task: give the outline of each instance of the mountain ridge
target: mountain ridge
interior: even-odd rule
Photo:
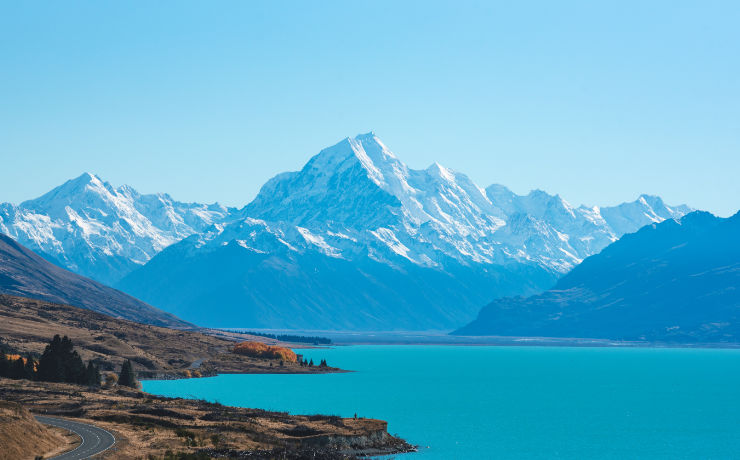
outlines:
[[[168,313],[157,309],[129,295],[92,280],[73,273],[52,264],[6,235],[0,234],[0,293],[71,305],[116,317],[170,327],[189,328],[194,326]]]
[[[574,207],[559,196],[536,190],[521,196],[498,184],[483,189],[464,174],[435,163],[420,171],[408,167],[373,132],[345,139],[311,157],[299,171],[278,174],[264,184],[256,198],[240,209],[175,201],[167,194],[142,195],[129,186],[114,187],[96,176],[87,173],[21,205],[0,204],[0,232],[7,233],[51,261],[121,289],[152,304],[179,314],[187,311],[199,318],[190,299],[180,299],[184,304],[173,305],[182,292],[190,292],[208,307],[216,297],[251,309],[268,317],[282,318],[277,324],[244,324],[250,327],[295,325],[292,318],[305,317],[295,309],[305,308],[316,313],[312,326],[328,322],[352,328],[351,314],[362,318],[363,327],[383,327],[385,306],[369,301],[375,291],[406,314],[395,323],[411,327],[452,328],[471,320],[481,304],[497,296],[531,294],[549,288],[558,277],[625,234],[651,223],[680,217],[690,210],[685,206],[669,207],[659,197],[641,196],[635,201],[612,207]],[[233,265],[241,278],[180,266],[198,261],[217,270],[219,256],[229,263],[242,256],[245,266]],[[340,293],[334,284],[351,280],[365,287],[354,292],[348,286]],[[295,298],[285,313],[275,312],[283,303],[278,292]],[[191,284],[206,280],[224,291],[207,287],[193,293]],[[422,296],[411,293],[403,280],[410,286],[426,286],[430,291]],[[429,312],[429,321],[419,319],[416,309]],[[254,270],[263,266],[271,276],[262,278]],[[261,285],[254,286],[247,277],[263,279]],[[286,292],[301,285],[306,293]],[[344,298],[345,307],[330,305]],[[466,290],[462,299],[452,293]],[[165,278],[175,284],[163,286]],[[325,293],[335,292],[335,300]]]
[[[176,243],[155,256],[148,264],[126,276],[117,286],[156,305],[160,305],[193,321],[214,321],[197,311],[205,305],[239,305],[230,315],[249,323],[249,327],[322,328],[451,328],[474,316],[480,305],[499,295],[531,294],[549,288],[560,275],[621,236],[601,217],[599,208],[571,207],[564,199],[537,190],[524,197],[508,192],[508,200],[501,206],[465,175],[435,164],[424,170],[411,170],[372,133],[346,139],[314,156],[298,171],[279,174],[266,183],[252,202],[238,212],[238,218]],[[633,231],[645,224],[682,215],[687,208],[651,207],[647,199],[639,199],[611,213],[631,224]],[[192,291],[195,280],[206,280],[219,288],[204,287]],[[216,278],[212,272],[228,265],[229,271]],[[373,301],[379,298],[396,307],[395,311]],[[415,294],[409,286],[426,289],[423,296]],[[281,296],[294,299],[287,304]]]
[[[85,276],[110,284],[144,263],[165,247],[228,217],[230,210],[217,204],[207,205],[177,202],[166,194],[143,195],[126,185],[115,188],[95,175],[85,172],[35,199],[27,200],[16,206],[9,203],[0,203],[0,231],[11,236],[53,262]]]
[[[740,342],[740,244],[740,212],[728,218],[719,218],[709,213],[696,211],[676,220],[669,220],[644,227],[637,232],[625,236],[596,255],[588,258],[544,293],[528,297],[496,299],[482,309],[476,320],[453,333],[461,335],[482,335],[563,337],[576,335],[580,337],[689,343],[724,342]]]

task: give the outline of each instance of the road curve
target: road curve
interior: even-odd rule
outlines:
[[[87,424],[54,417],[39,416],[35,416],[36,420],[43,424],[63,428],[73,432],[80,436],[82,442],[78,447],[71,451],[50,458],[49,460],[82,460],[103,452],[111,447],[115,444],[115,437],[109,432],[101,428]]]

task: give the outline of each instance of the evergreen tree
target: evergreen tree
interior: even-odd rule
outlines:
[[[19,357],[19,358],[11,363],[10,368],[10,373],[9,377],[15,379],[23,379],[25,376],[25,364],[23,358]]]
[[[130,360],[126,360],[123,364],[119,375],[118,384],[123,386],[127,386],[133,388],[137,388],[136,376],[133,370],[132,365]]]
[[[38,379],[42,381],[61,382],[65,380],[65,371],[61,357],[61,344],[62,340],[59,335],[55,335],[50,343],[46,347],[39,361],[38,371],[37,373]]]
[[[309,362],[308,366],[311,367],[315,366],[314,365],[312,358]]]
[[[39,361],[37,375],[38,379],[42,381],[77,383],[85,383],[86,375],[86,369],[79,355],[74,349],[72,341],[66,336],[61,339],[59,335],[55,335],[53,339],[45,349]]]
[[[5,353],[4,350],[0,349],[0,377],[8,377],[9,375],[9,362]]]
[[[94,361],[90,360],[86,369],[85,376],[85,384],[91,386],[100,386],[101,377],[99,369],[93,362]]]
[[[29,380],[34,380],[36,376],[36,370],[35,366],[36,364],[35,360],[31,357],[30,356],[26,359],[25,368],[25,374],[24,378],[28,379]]]

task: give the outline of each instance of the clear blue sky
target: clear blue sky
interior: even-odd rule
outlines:
[[[274,1],[194,2],[26,2],[5,0],[0,5],[0,201],[21,202],[88,170],[117,185],[128,183],[143,192],[168,191],[177,199],[244,206],[268,178],[279,172],[299,169],[311,155],[347,136],[374,130],[395,153],[413,168],[423,168],[435,161],[469,175],[481,186],[499,182],[522,194],[536,188],[559,194],[574,204],[606,205],[634,199],[640,193],[660,194],[670,203],[684,203],[727,216],[740,208],[740,2],[684,1],[482,2],[278,2]]]

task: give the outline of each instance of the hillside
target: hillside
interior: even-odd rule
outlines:
[[[740,213],[724,220],[703,212],[694,212],[682,218],[648,226],[633,234],[626,235],[600,253],[589,258],[563,278],[551,289],[540,295],[496,300],[482,309],[476,320],[454,333],[461,335],[584,337],[686,343],[740,343]]]
[[[61,268],[47,261],[6,235],[0,234],[0,293],[45,300],[51,302],[68,304],[118,317],[141,322],[171,327],[194,327],[172,315],[144,303],[122,292]]]
[[[7,460],[32,459],[38,456],[46,456],[62,450],[66,447],[66,442],[60,434],[37,422],[29,412],[21,405],[17,403],[0,400],[0,460]]]
[[[211,375],[215,373],[289,373],[328,372],[338,370],[331,368],[323,369],[302,367],[294,363],[286,362],[281,368],[276,360],[255,359],[230,352],[238,341],[249,340],[272,343],[277,343],[273,340],[243,334],[225,333],[218,337],[200,332],[178,330],[117,319],[106,315],[70,306],[0,294],[0,344],[17,353],[41,353],[51,338],[56,334],[70,337],[84,361],[95,359],[104,369],[118,369],[125,359],[131,360],[140,377],[187,376],[196,370],[203,375]]]
[[[35,413],[68,418],[105,429],[116,434],[116,446],[104,456],[112,460],[185,458],[177,454],[192,454],[186,458],[312,459],[345,460],[412,451],[414,447],[397,437],[389,434],[387,421],[367,418],[345,418],[329,415],[290,415],[286,413],[227,406],[202,400],[161,397],[126,388],[105,389],[58,383],[24,381],[22,386],[16,381],[0,378],[0,399],[17,401]],[[165,458],[168,451],[174,453]]]

